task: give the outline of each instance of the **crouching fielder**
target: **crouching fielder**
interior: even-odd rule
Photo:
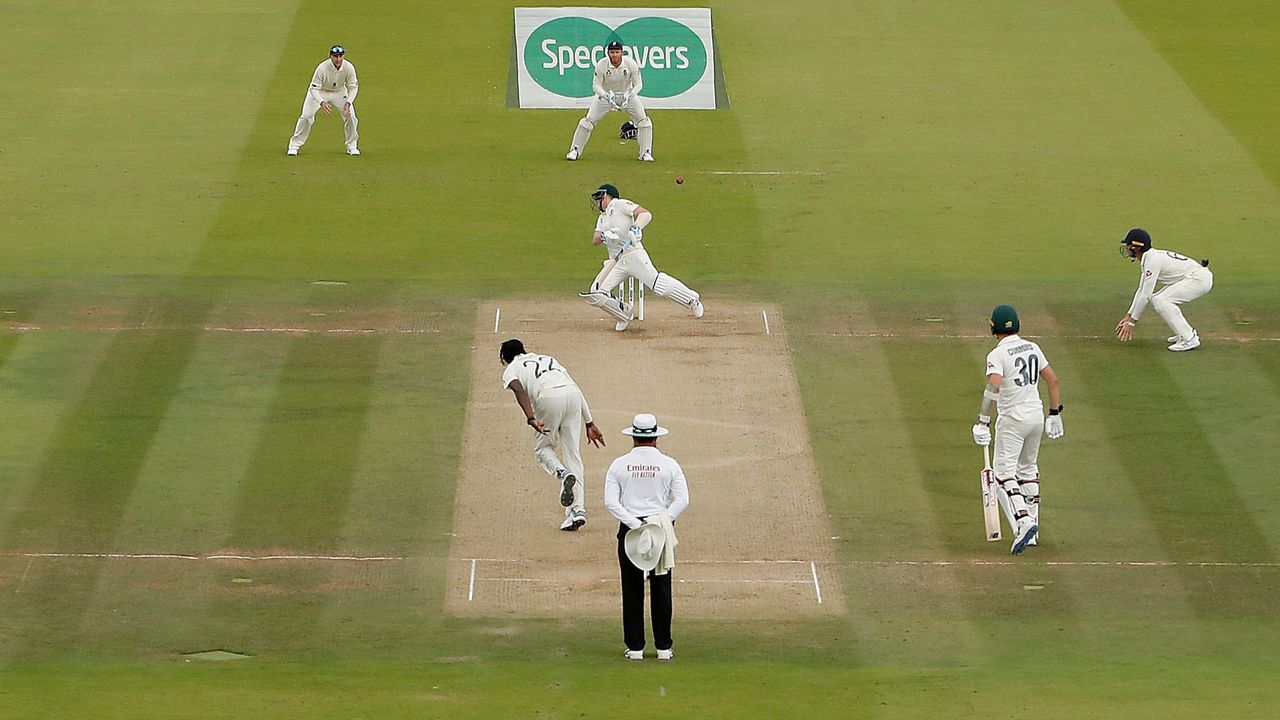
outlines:
[[[1206,295],[1213,286],[1213,274],[1208,268],[1209,260],[1195,260],[1171,251],[1154,249],[1150,235],[1140,227],[1130,230],[1121,244],[1121,254],[1133,261],[1140,261],[1142,273],[1139,286],[1129,309],[1114,330],[1121,341],[1129,340],[1141,314],[1149,303],[1174,334],[1167,339],[1169,351],[1182,352],[1197,349],[1201,344],[1198,334],[1185,318],[1179,305]],[[1157,283],[1165,286],[1155,293]]]
[[[1015,538],[1010,552],[1018,555],[1029,545],[1035,545],[1039,528],[1040,482],[1038,467],[1038,452],[1043,433],[1055,440],[1063,435],[1059,381],[1040,347],[1035,343],[1019,337],[1020,321],[1012,306],[1002,305],[994,309],[990,318],[991,332],[999,339],[996,347],[986,356],[986,372],[988,381],[977,422],[972,428],[973,440],[982,447],[992,443],[990,405],[996,403],[998,416],[992,465],[997,483],[1007,497]],[[1050,404],[1049,418],[1045,418],[1037,384],[1042,378],[1046,383]]]
[[[633,317],[634,307],[612,296],[611,291],[632,276],[660,296],[667,297],[689,308],[695,318],[703,318],[704,310],[699,294],[677,279],[655,268],[642,244],[643,230],[653,218],[651,212],[628,199],[620,198],[616,186],[605,183],[591,194],[592,207],[599,212],[592,244],[605,246],[609,257],[587,292],[578,293],[590,304],[603,310],[617,321],[615,329],[620,332],[625,330]]]
[[[626,112],[637,129],[637,142],[639,149],[639,160],[649,162],[654,160],[652,153],[653,129],[652,124],[639,97],[643,86],[640,70],[636,61],[628,57],[623,58],[623,47],[620,41],[615,40],[608,43],[606,50],[607,57],[601,59],[595,66],[593,80],[593,98],[586,114],[578,123],[566,159],[572,161],[577,160],[582,154],[596,124],[608,113],[615,110]]]

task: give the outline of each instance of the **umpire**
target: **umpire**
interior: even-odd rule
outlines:
[[[665,547],[675,547],[674,521],[688,507],[689,497],[686,479],[679,462],[657,450],[657,438],[668,434],[652,414],[639,414],[634,417],[632,426],[620,432],[633,438],[633,450],[614,461],[607,472],[604,491],[604,506],[621,522],[617,535],[621,585],[624,638],[627,649],[624,657],[630,660],[642,660],[645,644],[644,621],[644,584],[647,573],[650,584],[650,602],[654,641],[658,660],[671,660],[673,656],[671,631],[672,605],[672,571],[675,556],[665,553],[656,570],[645,571],[632,562],[626,551],[627,532],[648,523],[662,527],[666,535]]]

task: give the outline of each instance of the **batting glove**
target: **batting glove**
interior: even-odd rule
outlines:
[[[1047,436],[1051,439],[1056,439],[1061,438],[1064,434],[1064,429],[1062,419],[1060,415],[1052,415],[1046,418],[1045,425],[1045,431]]]
[[[973,439],[976,445],[983,446],[990,446],[992,438],[990,429],[988,425],[979,422],[974,424],[972,428]]]
[[[642,229],[634,225],[629,228],[628,232],[633,243],[641,242],[642,237]]]

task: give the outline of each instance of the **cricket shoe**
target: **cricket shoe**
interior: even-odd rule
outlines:
[[[576,531],[585,525],[587,520],[587,516],[585,510],[581,508],[577,508],[567,515],[560,527],[561,530],[571,532]]]
[[[672,649],[668,649],[664,650],[660,649],[657,652],[657,659],[661,661],[669,661],[673,659],[673,653]]]
[[[640,161],[647,162],[654,162],[655,160],[651,152],[644,152],[639,158]]]
[[[286,155],[294,157],[298,156],[298,149],[294,148],[288,148]]]
[[[699,300],[695,300],[690,306],[695,318],[699,319],[703,317],[705,310],[703,303]]]
[[[566,155],[566,160],[572,161],[576,161],[580,156],[580,150],[576,147],[572,147]]]
[[[626,650],[624,654],[625,659],[632,661],[642,661],[644,657],[642,650]]]
[[[558,473],[558,476],[562,476],[563,483],[560,498],[561,505],[567,508],[573,504],[574,494],[574,486],[576,482],[576,476],[563,470]]]
[[[360,156],[361,154],[360,150],[355,147],[350,147],[346,149],[346,154],[350,156]]]
[[[1025,549],[1030,541],[1034,539],[1038,530],[1038,526],[1034,521],[1029,518],[1023,518],[1019,523],[1014,541],[1011,548],[1011,553],[1016,555],[1022,553]]]
[[[629,325],[630,320],[619,320],[615,325],[615,330],[618,332],[622,332],[626,330]]]
[[[1174,335],[1170,336],[1166,339],[1167,343],[1172,344],[1177,342],[1181,339],[1180,335]]]
[[[1168,350],[1175,352],[1183,352],[1193,350],[1201,346],[1198,334],[1194,334],[1190,340],[1179,340],[1168,347]]]

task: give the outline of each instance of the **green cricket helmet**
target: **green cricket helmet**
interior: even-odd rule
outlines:
[[[1011,305],[999,305],[993,309],[989,322],[991,326],[992,335],[1013,334],[1018,332],[1020,328],[1020,322],[1016,311]]]

